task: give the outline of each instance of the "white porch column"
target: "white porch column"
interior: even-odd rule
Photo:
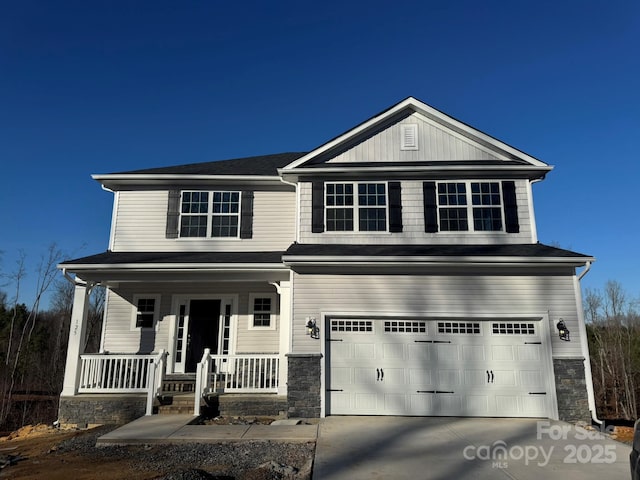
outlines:
[[[73,305],[71,319],[63,388],[61,396],[73,396],[77,394],[80,369],[80,356],[84,351],[90,290],[86,285],[81,284],[75,286]]]
[[[280,297],[280,314],[279,337],[279,382],[278,395],[287,395],[288,368],[288,360],[286,355],[289,353],[290,345],[291,323],[291,296],[290,281],[281,281],[278,290]]]

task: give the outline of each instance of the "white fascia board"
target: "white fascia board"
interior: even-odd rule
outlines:
[[[421,257],[413,256],[385,256],[373,257],[355,256],[351,257],[343,256],[338,257],[316,256],[283,256],[284,265],[327,265],[378,266],[382,264],[391,266],[436,265],[458,266],[481,265],[487,266],[493,264],[504,266],[516,266],[549,264],[556,265],[580,266],[596,259],[592,257],[543,257],[539,258],[525,257],[514,257],[492,256],[483,257],[477,256],[464,257],[438,256]]]
[[[204,270],[215,271],[284,271],[289,270],[281,263],[250,264],[232,263],[219,263],[207,264],[203,263],[161,264],[140,263],[104,264],[66,264],[62,263],[57,265],[57,269],[63,269],[71,272],[82,271],[97,271],[101,270],[116,271],[162,272],[193,271],[200,271]]]
[[[504,173],[505,171],[524,172],[530,171],[539,172],[545,174],[554,168],[548,165],[543,166],[517,165],[450,165],[432,165],[428,166],[422,165],[384,166],[380,167],[372,166],[363,167],[359,166],[354,167],[346,165],[309,168],[300,168],[295,170],[281,169],[278,170],[280,174],[307,175],[341,173],[383,173],[396,172],[407,173],[426,172],[431,173],[440,171],[448,173],[452,171],[474,171],[483,172],[483,171]]]
[[[405,108],[409,108],[428,117],[444,126],[463,133],[479,142],[496,149],[501,150],[513,156],[529,162],[532,166],[547,167],[547,164],[476,129],[412,97],[410,97],[387,110],[319,147],[283,168],[284,171],[295,169],[315,157],[337,146],[351,138],[358,135],[397,114]]]
[[[247,175],[206,175],[184,174],[93,174],[91,177],[106,187],[113,188],[117,186],[148,185],[163,185],[188,184],[200,184],[210,182],[219,182],[223,183],[236,182],[243,182],[253,184],[262,184],[281,183],[281,176]]]

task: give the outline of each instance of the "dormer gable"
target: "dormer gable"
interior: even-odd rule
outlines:
[[[431,175],[440,175],[457,171],[475,171],[489,175],[511,176],[530,179],[541,178],[553,167],[488,135],[414,98],[410,97],[322,145],[278,171],[285,178],[295,180],[301,176],[315,176],[327,173],[379,174],[383,172],[390,176],[405,174],[409,172]]]

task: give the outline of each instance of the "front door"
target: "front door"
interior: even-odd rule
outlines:
[[[189,320],[188,324],[185,372],[195,372],[197,363],[201,360],[205,348],[209,348],[213,354],[218,353],[221,300],[191,300],[189,307]]]

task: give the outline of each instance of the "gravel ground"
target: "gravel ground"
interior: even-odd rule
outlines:
[[[60,443],[57,450],[61,452],[70,451],[101,460],[110,459],[130,459],[135,461],[134,468],[143,471],[162,471],[167,474],[159,479],[171,480],[230,479],[237,480],[310,480],[315,448],[315,442],[301,443],[292,443],[261,441],[257,442],[227,442],[211,444],[162,444],[131,446],[113,446],[95,447],[96,439],[116,427],[105,426],[95,429],[91,433],[66,440]]]

